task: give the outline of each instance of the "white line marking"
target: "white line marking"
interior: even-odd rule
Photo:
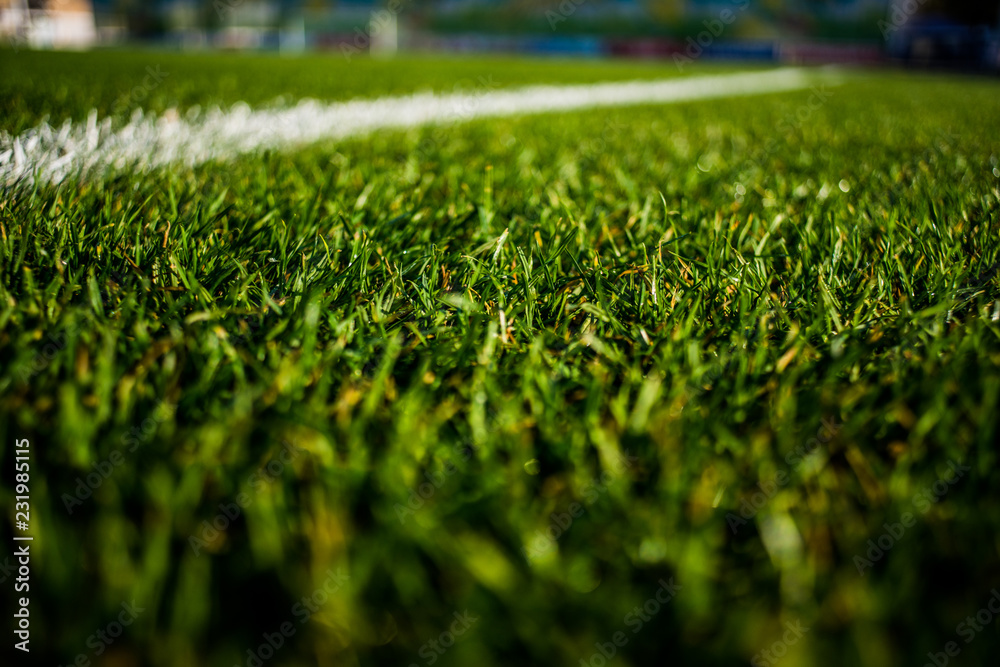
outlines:
[[[797,90],[821,83],[837,83],[829,74],[815,70],[788,68],[767,71],[655,81],[638,81],[562,86],[541,85],[509,90],[484,90],[477,93],[447,94],[421,93],[408,96],[332,103],[303,100],[291,108],[253,110],[242,102],[227,110],[215,109],[186,120],[173,111],[158,117],[137,111],[128,124],[115,131],[110,117],[98,122],[95,110],[83,125],[67,122],[58,128],[43,124],[16,137],[0,132],[0,185],[34,182],[57,183],[70,176],[85,178],[125,169],[135,172],[172,164],[193,166],[214,159],[225,159],[262,149],[279,149],[357,136],[383,129],[408,128],[433,123],[442,124],[484,118],[652,103],[660,104]]]

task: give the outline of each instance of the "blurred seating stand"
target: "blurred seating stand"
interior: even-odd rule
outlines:
[[[15,48],[25,47],[39,49],[88,49],[97,43],[97,35],[93,4],[88,0],[0,0],[0,37]]]

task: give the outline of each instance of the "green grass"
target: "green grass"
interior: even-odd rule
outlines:
[[[1000,386],[999,92],[996,81],[856,73],[817,109],[808,91],[741,99],[476,122],[447,130],[422,129],[184,169],[7,194],[0,209],[0,419],[5,470],[14,438],[32,441],[33,617],[39,652],[63,665],[89,650],[86,639],[133,599],[145,610],[99,664],[234,665],[288,620],[297,631],[266,665],[427,665],[428,646],[466,609],[479,619],[435,665],[579,665],[622,630],[629,642],[609,664],[743,665],[799,621],[810,629],[780,665],[916,665],[958,640],[957,665],[985,664],[998,647],[996,618],[967,645],[955,626],[983,607],[1000,581],[997,428]],[[860,576],[855,559],[907,511],[917,518],[891,549]],[[115,451],[122,462],[70,516],[62,498]],[[339,568],[350,577],[305,625],[292,609]],[[636,633],[625,617],[672,578],[682,589]],[[932,505],[913,499],[943,475],[951,460],[971,468]],[[251,502],[214,538],[201,528],[242,495]],[[64,113],[77,118],[113,91],[68,94]],[[254,76],[239,58],[198,58],[190,68],[229,67],[234,78]],[[17,119],[53,111],[26,89],[12,104]],[[551,65],[538,78],[584,81],[593,66]],[[536,533],[574,509],[578,515],[553,544],[536,543]],[[417,81],[433,86],[472,71],[439,62]],[[764,487],[774,493],[734,532],[733,517]],[[411,515],[399,512],[429,476],[441,483]],[[536,65],[501,62],[495,78],[506,81]],[[193,84],[186,100],[228,94]],[[402,63],[363,64],[388,78]],[[39,73],[56,59],[38,55]]]
[[[412,93],[425,90],[447,92],[509,87],[537,83],[588,83],[611,80],[656,79],[711,72],[753,69],[757,66],[708,64],[679,71],[672,61],[658,62],[596,60],[577,62],[556,59],[528,60],[501,56],[452,58],[437,56],[413,56],[388,62],[356,57],[347,58],[340,51],[284,57],[243,53],[217,54],[207,58],[166,51],[103,51],[83,54],[73,53],[12,51],[0,48],[0,131],[16,134],[34,126],[45,116],[50,124],[59,125],[66,119],[82,121],[93,108],[103,117],[112,113],[124,119],[136,109],[161,113],[169,109],[187,110],[191,108],[245,102],[253,106],[291,103],[300,99],[336,100]]]

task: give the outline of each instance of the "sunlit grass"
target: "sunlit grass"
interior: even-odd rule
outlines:
[[[479,619],[437,661],[437,665],[580,664],[622,630],[628,637],[616,664],[736,664],[781,640],[785,621],[811,628],[782,661],[786,665],[915,665],[954,638],[955,624],[984,605],[997,581],[996,412],[1000,396],[997,86],[991,81],[855,75],[816,104],[815,92],[472,123],[452,128],[397,132],[296,152],[5,195],[0,213],[0,423],[5,451],[14,437],[31,437],[37,458],[34,482],[38,632],[59,662],[89,651],[85,639],[133,597],[148,610],[111,649],[138,663],[233,665],[288,620],[298,629],[270,664],[428,664],[427,646],[467,610]],[[917,523],[861,575],[855,560],[906,511]],[[351,577],[303,624],[294,606],[340,569]],[[972,468],[924,513],[913,498],[944,475],[951,460]],[[636,632],[627,616],[672,578],[681,590]],[[125,459],[79,505],[64,499],[114,451]],[[997,641],[987,633],[963,649],[963,664],[984,663]],[[552,65],[545,78],[581,81],[588,69]],[[428,86],[455,74],[427,66]],[[94,101],[82,94],[67,109],[83,114]],[[25,100],[17,113],[33,118],[39,111]]]

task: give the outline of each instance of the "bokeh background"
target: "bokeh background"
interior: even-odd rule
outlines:
[[[86,48],[141,42],[169,48],[302,51],[332,49],[388,55],[401,51],[490,52],[603,56],[668,57],[697,50],[699,57],[731,60],[876,63],[889,60],[922,65],[997,69],[1000,3],[990,0],[372,0],[0,0],[0,37],[25,46]],[[707,29],[709,38],[698,38]]]

